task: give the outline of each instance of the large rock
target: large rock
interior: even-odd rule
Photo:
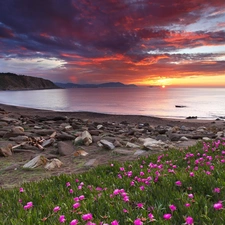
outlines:
[[[146,149],[154,151],[163,150],[165,145],[166,145],[165,143],[159,140],[157,140],[150,138],[144,138],[146,139],[139,138],[139,141],[143,143],[143,147]]]
[[[11,131],[13,133],[19,134],[23,134],[24,132],[24,128],[20,126],[16,126],[12,128]]]
[[[103,147],[109,150],[112,150],[116,147],[113,145],[114,144],[104,139],[102,139],[101,141],[100,139],[100,143],[104,146]]]
[[[62,156],[71,155],[72,155],[73,151],[74,153],[74,148],[72,144],[69,144],[65,142],[61,141],[59,141],[58,144],[58,154]]]
[[[29,140],[28,136],[22,135],[23,136],[11,137],[8,139],[11,141],[19,142],[28,141]]]
[[[83,131],[75,140],[74,143],[75,145],[80,143],[81,141],[84,145],[89,146],[92,142],[92,138],[91,134],[87,131]]]
[[[36,130],[34,131],[37,135],[44,136],[50,135],[54,132],[56,132],[54,130],[50,129],[44,129],[40,130]]]
[[[134,150],[129,150],[118,148],[114,150],[113,149],[113,153],[115,153],[121,155],[133,155],[134,154]]]
[[[48,170],[52,170],[56,168],[59,168],[64,164],[58,159],[55,158],[47,162],[45,166],[43,167]]]
[[[7,156],[11,156],[12,154],[12,144],[8,144],[0,146],[0,155],[7,157]]]
[[[140,148],[140,146],[130,142],[127,142],[126,145],[126,147],[131,148]]]
[[[62,134],[57,134],[57,138],[56,136],[57,140],[65,141],[66,140],[74,140],[74,136],[65,132],[60,133]]]

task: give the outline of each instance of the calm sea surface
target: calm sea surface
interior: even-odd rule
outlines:
[[[11,105],[22,106],[41,109],[45,109],[57,111],[86,111],[113,114],[146,115],[161,117],[182,118],[190,116],[197,116],[202,119],[214,119],[225,116],[225,88],[151,88],[145,87],[147,88],[97,88],[65,89],[43,90],[21,91],[0,91],[0,103]],[[187,106],[184,108],[178,108],[174,105],[180,105]]]

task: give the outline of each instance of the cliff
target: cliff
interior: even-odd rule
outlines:
[[[59,88],[59,87],[49,80],[48,80],[41,78],[34,77],[22,75],[18,75],[11,73],[0,73],[0,90],[24,90],[43,89],[52,89]]]

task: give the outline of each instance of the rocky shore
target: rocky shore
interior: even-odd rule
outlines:
[[[197,143],[198,141],[216,139],[225,137],[225,122],[222,120],[210,121],[192,120],[183,120],[165,119],[143,116],[110,115],[85,112],[59,112],[31,109],[20,107],[4,105],[0,105],[0,187],[6,188],[17,185],[22,182],[27,181],[33,181],[54,175],[58,175],[62,173],[76,173],[85,171],[92,167],[114,161],[124,161],[137,159],[138,157],[160,152],[170,148],[175,149],[186,148]]]

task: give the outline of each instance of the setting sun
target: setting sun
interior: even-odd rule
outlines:
[[[165,85],[162,85],[162,88],[165,88]]]

